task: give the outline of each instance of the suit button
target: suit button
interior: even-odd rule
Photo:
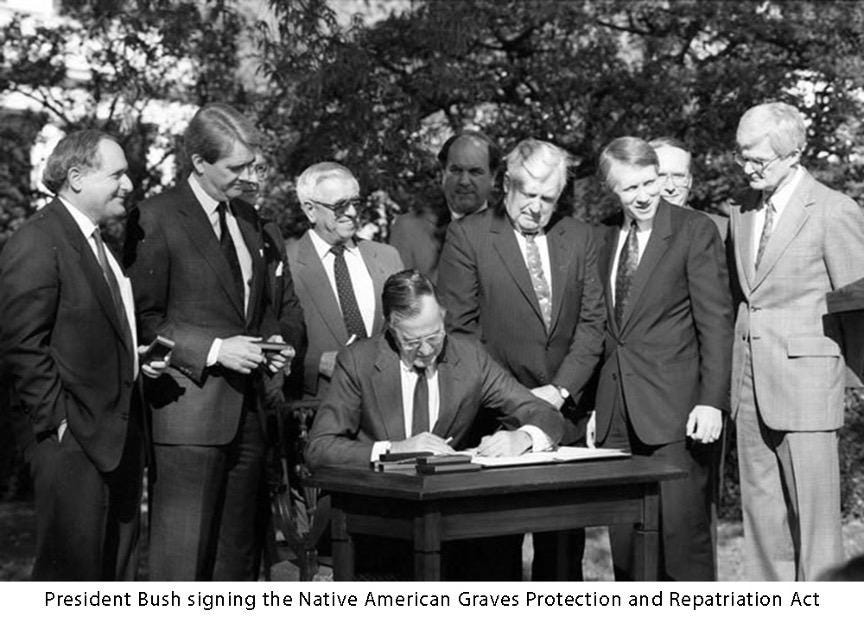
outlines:
[[[612,375],[612,379],[613,381],[617,381],[617,377],[618,377],[616,373],[613,373]]]
[[[126,387],[131,387],[132,385],[132,381],[127,379],[123,381],[123,385]]]

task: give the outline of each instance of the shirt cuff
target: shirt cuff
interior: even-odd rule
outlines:
[[[374,462],[378,461],[380,455],[386,453],[390,450],[391,446],[391,441],[376,441],[373,445],[370,457],[370,462]]]
[[[214,339],[209,352],[207,356],[206,362],[206,366],[209,367],[216,365],[221,348],[223,340],[219,338],[214,338]]]
[[[530,452],[539,452],[551,450],[553,445],[552,441],[546,433],[538,427],[533,425],[523,425],[518,429],[527,432],[532,439],[532,444]]]

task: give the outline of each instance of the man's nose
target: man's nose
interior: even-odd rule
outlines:
[[[131,181],[127,174],[124,174],[121,179],[121,188],[126,191],[130,191],[134,188]]]
[[[239,178],[243,181],[250,183],[257,183],[257,176],[254,170],[254,166],[250,164],[244,167],[241,172]]]
[[[434,350],[433,346],[432,346],[431,342],[425,341],[421,341],[420,345],[418,349],[418,355],[425,357],[433,354]]]

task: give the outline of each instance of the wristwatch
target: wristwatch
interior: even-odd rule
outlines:
[[[552,384],[557,390],[562,399],[566,401],[570,397],[570,393],[569,392],[566,388],[556,385]]]

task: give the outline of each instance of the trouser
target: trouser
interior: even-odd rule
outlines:
[[[843,560],[842,534],[840,514],[840,489],[838,443],[836,431],[815,432],[779,431],[770,428],[764,423],[754,389],[752,363],[749,352],[745,362],[740,401],[736,419],[737,439],[744,532],[744,565],[747,578],[754,580],[814,580],[828,567],[835,566]]]
[[[712,502],[712,471],[716,448],[715,444],[703,445],[684,440],[660,445],[645,445],[634,432],[623,403],[618,400],[607,435],[601,447],[628,449],[635,455],[646,456],[660,462],[669,463],[686,470],[687,477],[660,482],[660,552],[657,578],[661,580],[696,581],[712,581],[716,578],[715,553],[711,530]],[[633,580],[635,528],[631,525],[610,526],[610,539],[616,580]]]
[[[236,436],[229,444],[214,446],[154,444],[154,475],[151,488],[150,580],[257,580],[257,560],[256,517],[259,511],[260,483],[264,463],[265,445],[260,422],[253,405],[244,405]]]
[[[67,427],[60,441],[54,432],[43,437],[35,446],[31,462],[34,489],[36,520],[36,557],[32,575],[34,580],[135,580],[138,563],[138,545],[143,472],[143,439],[140,425],[135,414],[129,422],[125,446],[119,465],[110,472],[100,472],[82,449],[71,430]]]

